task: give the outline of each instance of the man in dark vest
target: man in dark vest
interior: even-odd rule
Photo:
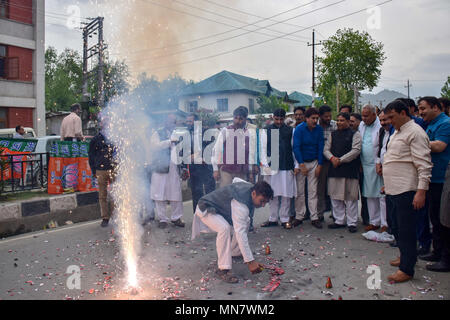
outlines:
[[[258,273],[262,271],[262,265],[255,261],[248,242],[248,232],[250,224],[250,216],[253,216],[255,208],[261,208],[265,206],[267,202],[273,199],[273,191],[269,184],[263,181],[259,182],[255,185],[248,183],[236,177],[232,184],[219,189],[201,198],[195,212],[192,229],[192,241],[202,232],[217,232],[216,246],[218,257],[218,269],[216,273],[223,281],[230,283],[237,283],[238,279],[232,275],[232,256],[237,257],[242,256],[251,273]]]
[[[201,132],[195,132],[196,127],[194,126],[195,122],[200,120],[196,114],[189,114],[186,119],[186,123],[191,139],[191,162],[189,165],[189,185],[191,189],[193,202],[193,212],[195,212],[198,202],[201,197],[214,191],[216,187],[216,183],[213,177],[213,169],[211,165],[206,164],[203,160],[203,150],[207,147],[208,143],[203,141],[203,132],[199,130]],[[200,150],[195,150],[196,147]]]
[[[331,229],[345,228],[346,224],[351,233],[357,232],[358,208],[359,186],[359,174],[361,146],[361,137],[360,133],[351,129],[349,124],[350,116],[348,113],[339,113],[337,120],[337,126],[338,130],[331,133],[325,145],[324,151],[324,155],[331,163],[328,175],[328,192],[331,198],[333,210],[332,210],[335,222],[327,227]],[[347,223],[345,224],[345,218]]]
[[[261,157],[263,166],[262,172],[265,181],[269,183],[274,191],[274,198],[270,203],[270,215],[269,220],[262,224],[262,227],[267,227],[278,226],[278,215],[282,225],[286,229],[291,229],[292,227],[289,221],[290,200],[296,196],[296,182],[294,172],[294,157],[292,147],[293,128],[286,125],[284,121],[286,117],[286,111],[282,109],[277,109],[273,115],[274,123],[266,127],[267,133],[267,144],[262,141],[263,149],[266,145],[268,150],[263,150]],[[273,137],[277,137],[278,150],[272,153],[272,145],[276,147]],[[271,163],[269,164],[266,158],[266,154],[272,159]]]

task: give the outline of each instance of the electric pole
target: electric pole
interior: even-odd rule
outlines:
[[[85,23],[83,29],[83,98],[84,102],[91,100],[88,91],[88,82],[91,77],[95,76],[94,71],[96,70],[88,70],[89,60],[96,56],[97,56],[98,62],[96,76],[97,74],[97,85],[98,87],[96,100],[97,104],[100,108],[104,108],[104,50],[108,47],[104,44],[103,33],[103,27],[104,17],[98,17],[93,19],[90,23]],[[90,47],[89,46],[89,38],[98,35],[98,40],[96,44]]]
[[[315,83],[315,46],[322,45],[322,42],[318,43],[315,43],[315,31],[313,28],[312,39],[312,43],[311,45],[308,41],[307,45],[310,46],[312,46],[312,107],[314,107],[315,99],[316,86]]]
[[[404,87],[407,88],[408,92],[408,99],[410,99],[410,88],[413,86],[410,84],[410,80],[408,78],[407,82],[407,86]]]

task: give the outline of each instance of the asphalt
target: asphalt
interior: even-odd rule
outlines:
[[[390,266],[389,261],[397,257],[398,249],[392,248],[387,244],[368,241],[361,236],[362,226],[357,234],[351,234],[345,229],[334,230],[313,228],[309,221],[297,228],[288,231],[280,227],[264,228],[259,227],[269,216],[268,208],[257,210],[255,216],[256,231],[249,234],[249,242],[257,261],[266,264],[266,269],[258,275],[251,275],[243,261],[235,261],[232,272],[240,279],[238,284],[226,284],[216,277],[217,258],[215,248],[215,234],[202,235],[201,239],[191,241],[192,203],[186,201],[184,217],[186,229],[171,226],[164,230],[158,229],[156,221],[146,226],[142,242],[143,248],[138,267],[140,287],[136,296],[126,291],[123,261],[114,227],[100,228],[100,221],[93,221],[4,239],[0,241],[0,300],[160,300],[169,299],[192,300],[310,300],[397,300],[405,299],[418,300],[450,300],[450,273],[432,273],[425,269],[426,263],[418,260],[415,278],[408,283],[390,284],[386,278],[397,269]],[[370,289],[367,284],[368,279],[372,274],[367,273],[367,269],[371,264],[380,267],[381,289]],[[67,273],[72,265],[80,269],[80,289],[69,289],[71,274]],[[268,244],[271,250],[271,255],[265,255],[265,249]],[[325,288],[329,277],[333,288]],[[325,218],[330,224],[329,213]]]

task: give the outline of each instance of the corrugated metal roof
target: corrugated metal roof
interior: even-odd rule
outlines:
[[[293,105],[296,107],[299,106],[311,106],[312,102],[312,96],[295,91],[289,95],[289,97],[291,100],[295,100],[299,102]]]
[[[238,91],[246,91],[255,94],[255,95],[266,94],[272,90],[269,81],[256,79],[240,75],[226,71],[223,71],[198,83],[188,86],[181,92],[180,96],[201,95],[221,92]]]

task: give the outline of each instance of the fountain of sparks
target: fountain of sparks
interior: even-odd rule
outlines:
[[[150,184],[146,170],[146,166],[151,155],[149,139],[151,132],[149,116],[142,109],[136,108],[129,97],[112,102],[102,113],[105,125],[104,132],[107,140],[115,146],[117,150],[114,158],[117,163],[116,177],[111,189],[115,207],[113,220],[120,242],[121,252],[126,267],[127,291],[132,294],[137,294],[139,290],[139,278],[138,261],[141,251],[141,241],[144,231],[142,225],[142,217],[146,214],[145,210],[150,209],[145,205],[150,202]]]

